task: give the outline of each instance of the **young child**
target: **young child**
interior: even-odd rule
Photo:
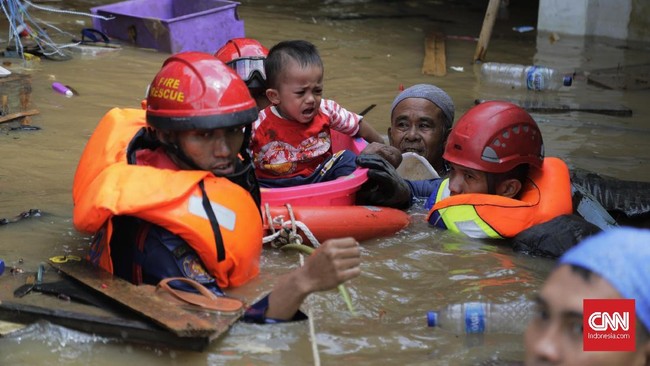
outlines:
[[[383,142],[383,138],[367,123],[362,121],[361,116],[346,110],[332,100],[322,99],[324,70],[322,61],[315,46],[309,42],[301,40],[279,42],[270,50],[265,65],[268,88],[266,94],[272,105],[260,111],[258,121],[254,123],[251,147],[257,176],[262,187],[285,187],[333,180],[339,177],[348,175],[356,169],[355,156],[351,151],[342,151],[336,154],[332,153],[330,129],[352,136],[359,136],[370,142]]]
[[[562,256],[534,298],[537,304],[535,312],[524,335],[525,365],[571,365],[575,366],[610,365],[650,365],[650,267],[650,230],[630,227],[620,227],[607,230],[582,242]],[[594,330],[589,324],[590,317],[597,314],[594,310],[601,311],[601,307],[592,302],[590,311],[586,299],[596,299],[613,301],[626,299],[633,302],[633,309],[629,312],[625,309],[616,310],[628,318],[627,327],[618,331],[630,331],[619,338],[608,338],[614,342],[623,342],[594,352],[585,347],[585,340],[602,341],[596,335],[609,336],[614,334],[610,328],[602,332]],[[627,346],[632,342],[632,347],[625,350],[616,347]]]

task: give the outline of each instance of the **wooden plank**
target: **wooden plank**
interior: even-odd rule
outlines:
[[[225,292],[228,296],[236,298],[244,302],[245,306],[247,307],[257,302],[270,293],[278,278],[278,274],[266,273],[261,273],[242,286],[225,289]]]
[[[76,280],[59,271],[48,267],[43,275],[43,282],[22,298],[16,298],[13,294],[14,290],[25,283],[27,278],[34,275],[33,271],[0,276],[0,324],[4,321],[15,323],[29,324],[40,321],[46,321],[74,330],[131,343],[196,351],[202,351],[221,333],[215,333],[204,336],[189,336],[182,337],[155,323],[99,292],[90,289]],[[231,318],[211,313],[201,313],[200,316],[216,324],[235,322]],[[157,296],[154,286],[145,286],[146,291],[152,290],[149,296]],[[42,292],[40,288],[48,288]]]
[[[0,79],[0,91],[2,102],[2,112],[0,116],[0,123],[9,122],[21,119],[21,126],[28,126],[31,122],[31,116],[38,114],[39,110],[30,107],[32,89],[31,84],[31,76],[23,74],[12,74]]]
[[[35,115],[39,113],[39,111],[34,109],[35,110],[31,110],[22,112],[18,112],[10,114],[0,117],[0,123],[10,122],[11,121],[18,118],[26,117]]]
[[[200,351],[206,348],[211,342],[211,337],[206,336],[186,337],[180,337],[167,330],[149,323],[122,314],[118,315],[111,315],[107,313],[102,315],[76,310],[59,309],[56,303],[49,302],[46,306],[33,305],[10,301],[2,301],[0,305],[0,319],[9,320],[26,324],[44,320],[65,327],[87,333],[129,342],[152,345],[157,347],[164,346],[173,348]]]
[[[446,69],[445,36],[442,32],[432,32],[425,38],[425,52],[422,69],[423,74],[438,76],[445,76],[447,71]]]
[[[241,317],[241,312],[233,313],[214,312],[176,301],[170,296],[149,285],[136,286],[113,276],[84,262],[71,261],[52,265],[56,270],[45,270],[43,283],[22,298],[12,296],[15,289],[25,284],[25,279],[34,273],[26,272],[8,276],[0,276],[0,320],[26,324],[42,320],[91,334],[122,340],[128,342],[199,351],[224,334]],[[245,304],[253,304],[269,291],[278,277],[272,273],[265,273],[250,281],[246,285],[228,290],[227,295],[241,299]],[[170,330],[170,318],[172,326],[178,326],[181,331]],[[55,296],[43,295],[49,292]]]
[[[489,0],[488,6],[487,8],[479,38],[473,59],[474,64],[478,61],[484,61],[493,28],[496,18],[499,6],[500,0]]]
[[[507,101],[517,105],[525,109],[530,112],[545,113],[559,113],[572,111],[576,111],[593,113],[616,116],[622,116],[627,117],[632,116],[632,110],[624,105],[616,104],[605,104],[601,103],[597,104],[562,102],[549,103],[548,101],[521,100],[509,99],[504,99]],[[482,99],[476,99],[474,104],[479,104],[490,100]]]
[[[611,89],[622,90],[641,90],[650,88],[650,65],[644,65],[624,66],[620,67],[597,70],[590,72],[588,76],[588,82],[592,84]]]
[[[230,324],[237,320],[241,314],[219,317],[227,321],[217,322],[211,322],[179,307],[177,303],[173,303],[159,296],[155,296],[155,287],[147,285],[135,286],[128,282],[96,267],[84,261],[69,261],[65,263],[51,264],[56,268],[95,291],[100,293],[110,298],[181,337],[217,336],[229,329]]]

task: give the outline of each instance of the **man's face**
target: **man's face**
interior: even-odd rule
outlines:
[[[583,299],[621,299],[620,294],[604,279],[592,272],[589,282],[579,274],[573,271],[569,265],[562,265],[552,272],[538,294],[538,310],[526,331],[524,339],[526,351],[525,358],[525,365],[587,365],[591,366],[600,365],[645,365],[646,360],[643,349],[639,346],[636,352],[583,352]]]
[[[488,193],[488,189],[487,176],[484,172],[462,166],[454,163],[450,163],[449,180],[449,189],[451,195],[474,193],[482,193],[484,194]]]
[[[231,128],[225,128],[206,130],[197,130],[183,131],[176,133],[175,138],[176,142],[179,147],[197,166],[203,170],[210,171],[217,176],[224,176],[234,174],[239,151],[244,139],[244,132],[242,127],[233,127]]]
[[[388,130],[388,136],[390,145],[398,148],[402,153],[407,152],[414,152],[426,158],[436,170],[441,171],[443,165],[442,154],[446,137],[445,118],[444,114],[440,108],[433,103],[426,99],[420,98],[407,98],[397,104],[391,115],[391,126]]]

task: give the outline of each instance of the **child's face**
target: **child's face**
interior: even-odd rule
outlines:
[[[321,67],[314,65],[302,67],[296,62],[292,60],[287,65],[280,78],[280,84],[277,89],[269,89],[269,98],[277,107],[281,115],[285,118],[296,121],[303,124],[310,123],[319,111],[322,96],[323,86],[323,71]]]
[[[450,163],[451,169],[449,176],[449,187],[451,195],[474,193],[488,193],[487,177],[485,172],[472,169],[452,163]]]

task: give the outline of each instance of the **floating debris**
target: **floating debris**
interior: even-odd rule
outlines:
[[[517,27],[514,27],[512,28],[514,32],[515,31],[521,33],[529,32],[535,30],[535,27],[531,26],[521,26]]]
[[[70,34],[49,23],[39,19],[34,18],[29,14],[29,10],[34,9],[56,13],[71,14],[104,19],[108,21],[108,18],[101,16],[89,13],[57,9],[34,4],[27,0],[0,0],[0,6],[9,23],[9,43],[4,53],[5,57],[9,57],[13,56],[22,58],[24,62],[28,58],[27,54],[37,55],[51,60],[55,60],[59,61],[71,59],[71,55],[63,50],[77,44],[73,43],[55,43],[45,29],[46,28],[52,29],[61,34],[66,34],[69,39]]]

